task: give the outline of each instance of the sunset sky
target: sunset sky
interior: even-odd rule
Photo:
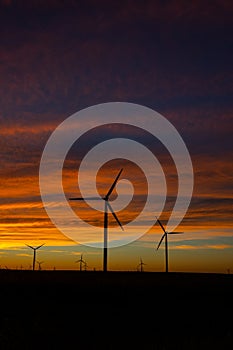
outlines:
[[[39,169],[42,152],[51,134],[65,119],[84,108],[108,102],[129,102],[153,109],[169,120],[180,133],[190,153],[194,172],[194,185],[193,196],[188,210],[177,230],[184,231],[183,235],[169,236],[169,262],[171,271],[214,272],[233,272],[233,138],[233,85],[232,81],[233,43],[233,6],[231,1],[126,1],[24,0],[0,0],[0,150],[1,154],[0,249],[0,268],[31,268],[33,252],[24,244],[35,245],[45,244],[37,253],[37,261],[43,261],[42,269],[78,269],[76,262],[82,252],[89,269],[102,270],[102,250],[77,243],[68,238],[54,226],[47,214],[41,199],[39,184]],[[163,147],[145,133],[135,129],[105,127],[94,129],[71,148],[64,165],[63,174],[64,193],[68,196],[78,196],[77,177],[77,168],[88,150],[99,143],[113,137],[130,137],[141,142],[153,151],[160,160],[166,176],[169,196],[163,212],[160,218],[165,226],[171,212],[171,201],[175,198],[177,187],[174,165]],[[156,251],[162,232],[154,217],[154,227],[135,241],[121,247],[110,249],[108,265],[111,270],[136,270],[141,258],[145,264],[144,269],[148,271],[164,271],[164,244]],[[145,180],[143,172],[133,163],[117,160],[104,165],[97,179],[99,192],[103,195],[109,188],[119,168],[124,167],[124,177],[132,182],[137,196],[144,200]],[[102,225],[103,215],[78,202],[71,204],[74,211],[93,225],[93,231]],[[118,214],[123,224],[130,220],[141,207],[136,195],[135,204]]]

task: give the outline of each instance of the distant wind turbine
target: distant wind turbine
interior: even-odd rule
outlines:
[[[83,254],[81,254],[81,256],[79,260],[78,260],[74,262],[79,263],[80,269],[81,272],[82,270],[82,266],[83,264],[86,268],[86,263],[84,259],[83,261]]]
[[[40,270],[42,270],[41,266],[43,262],[44,264],[44,261],[43,261],[37,261],[38,265],[39,265],[38,268]]]
[[[123,170],[122,168],[119,172],[112,185],[107,193],[104,197],[92,197],[84,198],[80,197],[76,198],[69,198],[69,200],[77,200],[81,201],[90,200],[104,200],[105,204],[104,209],[104,244],[103,265],[103,269],[105,273],[107,270],[107,259],[108,239],[108,209],[109,209],[114,218],[123,231],[124,230],[122,225],[119,220],[117,216],[109,202],[109,198],[113,191],[121,174]]]
[[[142,261],[142,258],[140,258],[140,262],[137,267],[138,270],[139,268],[141,273],[142,272],[144,271],[143,266],[144,265],[146,264]]]
[[[36,255],[36,251],[42,247],[45,243],[42,244],[36,247],[32,247],[32,246],[26,244],[26,246],[27,246],[33,250],[33,264],[32,269],[34,272],[35,268]]]
[[[182,234],[185,232],[172,231],[174,232],[167,232],[159,219],[156,218],[164,233],[162,236],[160,241],[157,247],[157,251],[158,250],[164,238],[165,240],[165,271],[168,272],[168,237],[167,239],[168,234]]]

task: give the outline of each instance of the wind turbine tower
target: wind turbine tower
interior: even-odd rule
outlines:
[[[104,249],[103,256],[103,271],[107,273],[107,260],[108,240],[108,210],[109,210],[118,224],[121,228],[123,230],[124,230],[122,225],[119,220],[110,203],[109,204],[109,199],[114,189],[121,174],[123,170],[124,169],[121,169],[118,174],[107,193],[104,197],[92,197],[84,198],[80,197],[76,198],[69,198],[69,200],[76,200],[80,201],[91,200],[103,200],[104,202],[104,246],[103,251]]]
[[[45,262],[43,261],[37,261],[38,265],[38,270],[40,270],[41,272],[42,268],[41,265]]]
[[[86,266],[86,263],[84,259],[83,261],[83,254],[81,254],[81,256],[79,260],[75,261],[75,262],[80,264],[80,271],[82,271],[82,265]]]
[[[171,232],[167,232],[159,219],[155,218],[157,219],[157,221],[162,229],[164,233],[161,238],[159,243],[157,247],[157,251],[158,250],[163,240],[164,238],[165,240],[165,268],[166,274],[168,271],[168,238],[168,234],[181,234],[184,232],[179,232],[175,231]]]
[[[142,258],[140,258],[140,262],[137,267],[139,270],[140,268],[140,272],[143,272],[144,271],[143,266],[144,265],[146,264],[142,261]]]
[[[32,268],[33,272],[35,269],[36,255],[36,251],[42,247],[45,243],[42,244],[36,247],[32,247],[32,246],[26,244],[26,246],[27,246],[33,250],[33,263]]]

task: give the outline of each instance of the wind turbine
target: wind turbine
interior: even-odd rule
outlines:
[[[140,258],[140,262],[137,267],[138,269],[140,266],[140,272],[141,272],[145,271],[143,269],[143,265],[145,265],[145,264],[142,260],[142,258]]]
[[[75,262],[80,264],[80,271],[82,271],[82,265],[84,264],[85,267],[86,265],[85,259],[84,261],[83,258],[83,254],[81,254],[81,256],[79,260],[75,261]]]
[[[38,268],[40,270],[42,270],[41,266],[43,262],[44,264],[44,261],[43,261],[37,261],[38,265],[39,265]]]
[[[84,265],[85,271],[87,271],[87,268],[88,266],[85,260]]]
[[[36,255],[36,251],[42,247],[45,243],[42,244],[36,247],[32,247],[32,246],[26,244],[26,246],[27,246],[33,250],[33,264],[32,268],[34,272],[35,268]]]
[[[77,200],[81,201],[90,200],[104,200],[104,243],[103,264],[103,269],[105,273],[107,270],[107,263],[108,235],[108,209],[109,209],[114,218],[123,231],[123,227],[109,202],[109,198],[112,193],[121,174],[123,170],[124,169],[121,169],[118,174],[107,193],[104,197],[90,197],[84,198],[80,197],[76,198],[69,198],[69,200]]]
[[[168,234],[181,234],[185,232],[172,231],[174,232],[167,232],[159,219],[156,218],[164,233],[162,236],[160,241],[157,247],[157,251],[158,250],[164,238],[165,240],[165,271],[168,272],[168,237],[167,239]]]

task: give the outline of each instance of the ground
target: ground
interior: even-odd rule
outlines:
[[[0,349],[7,349],[89,349],[156,349],[177,349],[181,350],[204,349],[233,349],[233,275],[221,274],[174,273],[126,272],[54,271],[28,271],[0,270],[0,293],[2,306],[0,320]]]

